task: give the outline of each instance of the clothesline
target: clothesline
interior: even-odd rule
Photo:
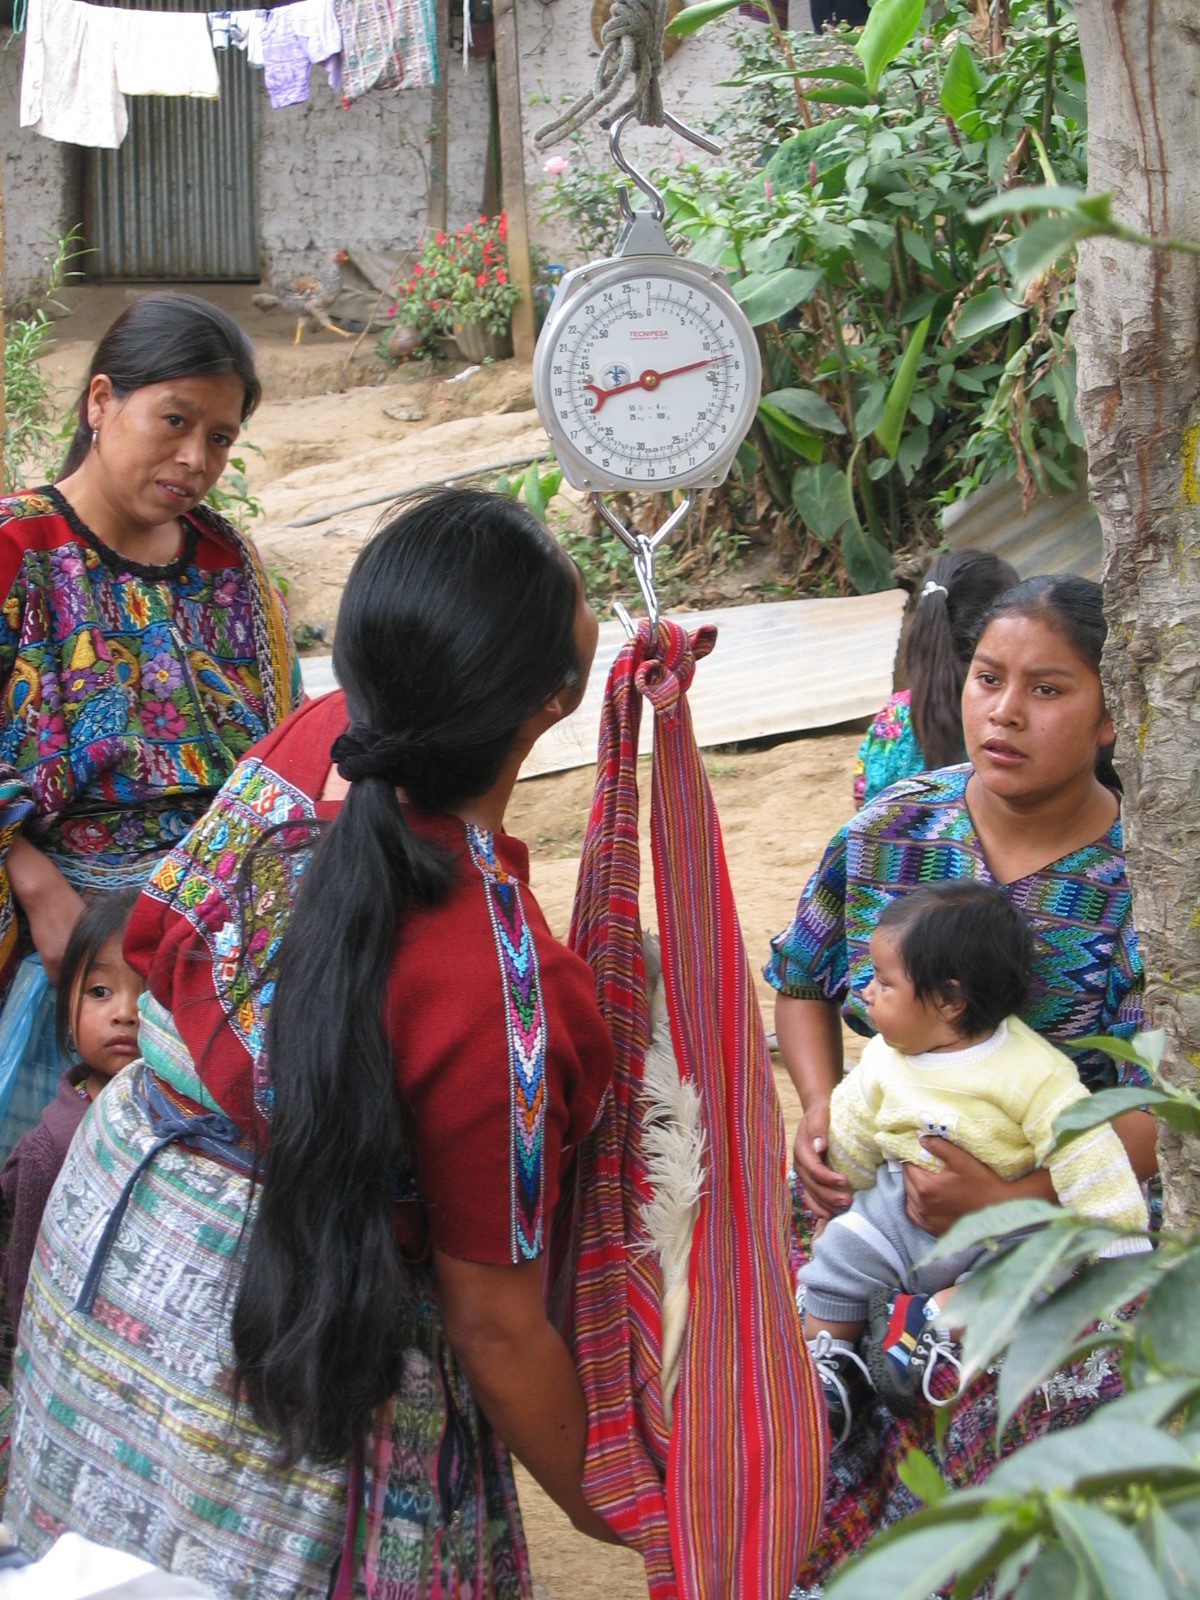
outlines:
[[[432,87],[439,77],[435,11],[431,0],[276,0],[250,10],[183,9],[170,11],[94,0],[29,0],[19,124],[56,141],[97,148],[119,148],[128,129],[127,96],[178,96],[216,100],[220,92],[214,49],[242,48],[250,66],[260,68],[273,110],[308,101],[310,67],[324,63],[329,83],[346,107],[373,89],[395,90]],[[463,0],[464,56],[470,38],[468,0]]]

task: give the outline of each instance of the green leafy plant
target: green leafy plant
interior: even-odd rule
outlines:
[[[27,484],[51,480],[60,466],[65,444],[75,426],[73,416],[65,416],[39,365],[55,329],[47,308],[55,304],[54,295],[74,273],[70,264],[83,254],[81,229],[74,229],[57,240],[46,264],[45,287],[36,305],[27,315],[7,320],[4,331],[4,379],[5,413],[3,445],[3,492],[11,492]]]
[[[954,1299],[953,1322],[963,1327],[963,1360],[968,1376],[998,1363],[997,1440],[1020,1404],[1064,1364],[1102,1348],[1119,1356],[1126,1392],[1082,1423],[1019,1448],[980,1487],[950,1493],[931,1459],[913,1450],[901,1470],[904,1481],[925,1507],[875,1538],[828,1586],[828,1600],[918,1600],[945,1589],[961,1600],[985,1589],[998,1600],[1182,1600],[1200,1593],[1200,1343],[1200,1232],[1159,1234],[1154,1251],[1094,1260],[1100,1249],[1128,1236],[1043,1202],[1016,1201],[963,1218],[938,1245],[941,1254],[1031,1229],[1035,1231],[966,1279]],[[1109,1038],[1076,1041],[1145,1066],[1154,1086],[1104,1090],[1070,1108],[1055,1122],[1059,1146],[1130,1108],[1147,1108],[1174,1128],[1200,1137],[1200,1093],[1168,1085],[1158,1074],[1164,1036],[1147,1032],[1131,1042]],[[1122,1311],[1144,1295],[1136,1316]]]
[[[1012,0],[1003,55],[985,58],[971,33],[976,7],[950,0],[922,25],[922,0],[877,0],[858,37],[785,35],[785,66],[773,41],[742,35],[738,101],[723,132],[729,156],[721,169],[682,168],[666,181],[669,227],[690,239],[692,256],[723,267],[760,338],[766,386],[753,441],[772,506],[792,517],[854,589],[871,590],[890,585],[894,552],[935,538],[937,506],[997,476],[1017,474],[1027,492],[1075,487],[1081,438],[1074,412],[1074,362],[1066,328],[1073,305],[1073,268],[1061,262],[1015,283],[1011,231],[984,207],[1033,165],[1067,191],[1084,182],[1086,134],[1081,62],[1072,14],[1052,0]],[[670,30],[685,33],[730,7],[718,0],[685,8]]]
[[[544,224],[561,219],[569,224],[575,254],[580,263],[612,254],[620,228],[618,191],[625,180],[609,160],[595,161],[577,134],[567,140],[566,151],[550,153],[543,163],[544,178],[537,184],[541,200],[539,221]]]
[[[491,333],[501,336],[510,325],[512,310],[520,296],[509,278],[506,247],[506,214],[490,218],[483,216],[453,233],[437,232],[425,245],[419,260],[410,269],[409,277],[388,312],[390,322],[413,329],[420,337],[419,349],[428,349],[438,335],[452,336],[456,325],[480,323]]]
[[[265,514],[265,509],[262,503],[250,489],[246,475],[246,458],[244,454],[228,458],[225,470],[205,497],[205,503],[232,522],[239,532],[245,533],[251,522]],[[244,437],[239,443],[239,450],[263,455],[261,448]],[[280,591],[286,593],[286,586]]]

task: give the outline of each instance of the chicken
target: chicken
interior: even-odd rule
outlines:
[[[341,291],[340,265],[348,260],[347,252],[338,248],[331,253],[324,268],[316,275],[303,275],[276,284],[274,294],[258,294],[252,297],[253,303],[261,310],[269,310],[277,305],[298,315],[295,343],[300,343],[305,320],[315,329],[322,327],[345,338],[351,335],[331,322],[328,312]]]

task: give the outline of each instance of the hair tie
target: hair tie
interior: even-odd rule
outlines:
[[[942,594],[948,596],[948,589],[943,585],[932,580],[926,582],[918,599],[923,600],[932,594],[940,592]]]
[[[380,777],[399,785],[414,775],[413,769],[422,755],[421,742],[397,736],[379,734],[362,724],[354,724],[332,742],[330,756],[341,777],[350,784],[363,778]]]

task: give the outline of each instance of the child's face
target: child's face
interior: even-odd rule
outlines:
[[[76,1051],[82,1063],[99,1076],[110,1078],[139,1055],[137,1000],[144,986],[141,979],[126,963],[122,954],[122,934],[116,934],[101,947],[82,980],[75,1006],[74,1034]]]
[[[960,1047],[962,1042],[943,1006],[930,996],[918,998],[903,963],[898,937],[888,929],[877,929],[871,935],[870,950],[874,974],[864,993],[870,1023],[891,1047],[909,1055]]]

